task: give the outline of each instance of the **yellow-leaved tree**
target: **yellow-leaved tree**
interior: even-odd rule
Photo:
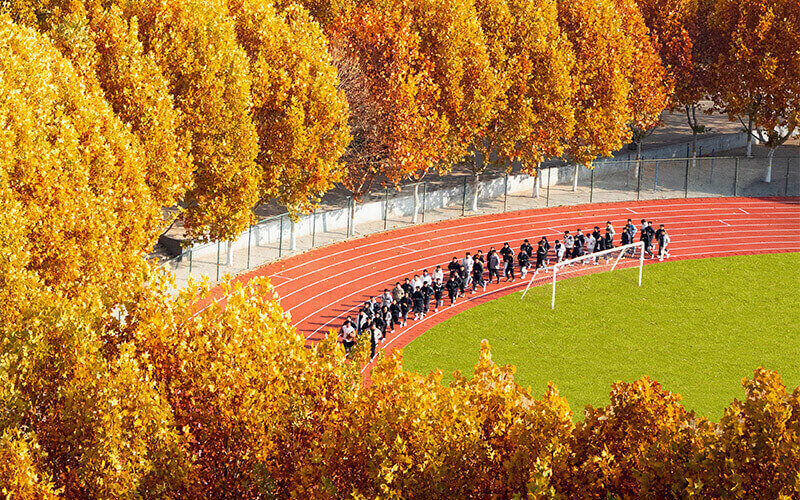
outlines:
[[[613,0],[558,0],[559,24],[572,45],[575,56],[575,64],[573,68],[573,107],[576,121],[573,135],[564,138],[567,143],[565,154],[567,159],[576,163],[574,174],[573,190],[577,190],[578,164],[590,166],[596,158],[608,156],[622,147],[624,141],[629,135],[628,122],[631,115],[628,99],[631,86],[626,65],[630,62],[631,48],[623,27],[621,18]]]
[[[166,80],[151,54],[145,55],[138,33],[137,21],[124,19],[120,10],[115,5],[104,11],[98,3],[66,2],[59,0],[40,2],[22,0],[9,6],[12,16],[48,35],[58,49],[71,60],[90,91],[103,96],[111,105],[116,115],[128,125],[142,144],[146,160],[146,181],[155,200],[162,205],[170,206],[183,199],[191,180],[191,167],[187,154],[188,145],[184,137],[179,137],[180,114],[175,108]]]
[[[6,15],[0,18],[0,135],[0,178],[20,213],[17,223],[20,239],[16,244],[25,251],[25,268],[35,273],[44,285],[68,297],[76,297],[91,289],[95,298],[109,305],[121,302],[141,285],[145,263],[141,256],[153,245],[161,220],[159,208],[146,183],[147,160],[140,142],[117,117],[108,103],[100,96],[88,90],[72,65],[47,39],[34,31],[14,24]]]
[[[261,203],[273,199],[287,207],[291,214],[307,212],[316,207],[321,196],[340,181],[346,166],[339,161],[349,141],[347,100],[338,88],[338,77],[327,47],[327,40],[319,26],[301,6],[290,6],[285,12],[277,12],[271,4],[255,0],[228,0],[229,10],[234,17],[237,39],[248,55],[253,82],[251,90],[253,101],[252,113],[259,139],[259,152],[256,160],[259,170],[259,197]]]
[[[630,48],[629,61],[625,66],[629,82],[628,103],[630,114],[627,123],[637,150],[637,160],[641,155],[641,148],[643,140],[652,133],[661,122],[660,115],[668,107],[669,99],[673,91],[660,55],[653,44],[651,34],[637,5],[634,0],[616,0],[616,7],[622,19],[622,24],[627,43]]]
[[[237,41],[232,20],[223,0],[183,0],[172,2],[162,2],[154,0],[136,0],[129,2],[117,2],[128,20],[136,18],[139,24],[139,37],[147,54],[151,54],[169,83],[168,87],[182,116],[179,133],[190,142],[190,153],[193,166],[193,187],[186,193],[184,223],[189,237],[200,240],[219,240],[237,237],[252,221],[252,209],[257,201],[258,176],[254,160],[258,150],[258,138],[251,114],[251,79],[247,55]]]

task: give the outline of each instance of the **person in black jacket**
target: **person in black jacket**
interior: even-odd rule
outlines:
[[[423,307],[424,297],[419,286],[418,286],[412,294],[413,309],[414,315],[414,321],[419,320],[423,315]]]
[[[412,284],[411,286],[410,280],[407,276],[404,280],[404,282],[401,286],[404,292],[404,295],[408,297],[412,294],[414,290]]]
[[[514,276],[513,272],[513,268],[514,252],[506,241],[500,251],[503,261],[503,274],[507,282],[510,278],[513,282]]]
[[[432,288],[428,286],[428,283],[423,283],[421,290],[420,290],[423,296],[423,318],[428,314],[430,299],[433,292]]]
[[[469,275],[465,267],[466,266],[461,265],[459,271],[457,280],[459,285],[459,296],[464,296],[466,288],[468,281]]]
[[[402,316],[402,311],[400,306],[397,300],[393,300],[389,307],[392,318],[393,325],[404,326],[404,322]]]
[[[525,279],[527,271],[530,261],[530,257],[525,249],[522,247],[517,257],[520,269],[522,279]]]
[[[456,301],[457,296],[459,287],[458,283],[456,282],[456,278],[454,274],[451,274],[449,279],[445,286],[447,291],[450,302],[450,306],[454,305]]]
[[[402,326],[405,327],[407,322],[407,318],[409,313],[413,308],[413,302],[411,298],[410,294],[406,294],[399,302],[401,313],[402,322]]]
[[[545,267],[545,262],[547,254],[547,251],[544,245],[545,243],[543,239],[539,241],[536,253],[536,268],[537,270],[541,268]]]
[[[586,243],[586,236],[583,234],[581,229],[577,229],[576,234],[574,238],[574,243],[573,258],[581,257],[584,253],[583,250]]]
[[[473,258],[474,262],[476,262],[480,261],[481,263],[484,267],[484,269],[486,265],[486,261],[484,256],[482,250],[478,249]]]
[[[594,226],[594,230],[592,234],[595,240],[595,244],[593,252],[598,252],[604,250],[604,241],[598,226]]]
[[[520,248],[520,250],[526,252],[529,261],[533,254],[533,248],[528,239],[524,239],[524,240]]]
[[[482,261],[475,260],[472,271],[472,288],[473,294],[476,290],[477,286],[481,286],[484,292],[486,288],[486,284],[483,275],[483,266]]]
[[[448,269],[450,276],[457,275],[460,269],[460,264],[458,261],[457,257],[453,256],[452,260],[448,265]]]
[[[441,307],[443,299],[444,285],[439,279],[436,279],[432,285],[432,289],[434,297],[435,305],[435,312],[438,312],[439,307]]]
[[[655,231],[652,226],[652,221],[648,221],[642,229],[642,241],[644,241],[645,250],[649,255],[652,259],[654,257],[653,248],[653,242],[655,235]]]

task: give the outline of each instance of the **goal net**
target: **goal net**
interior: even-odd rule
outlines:
[[[551,309],[555,308],[556,286],[558,281],[578,276],[635,267],[639,267],[638,280],[638,285],[641,286],[643,262],[644,258],[644,242],[638,242],[602,251],[587,254],[558,262],[550,253],[546,267],[528,271],[531,275],[529,283],[522,295],[522,300],[530,287],[548,284],[552,285]]]

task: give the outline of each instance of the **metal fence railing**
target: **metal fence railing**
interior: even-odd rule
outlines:
[[[739,196],[800,196],[800,156],[774,158],[770,183],[765,182],[767,158],[709,157],[598,161],[592,169],[579,166],[576,180],[574,165],[542,167],[533,174],[499,174],[476,183],[470,176],[450,176],[434,183],[425,182],[371,195],[368,201],[358,202],[348,197],[337,207],[304,215],[293,221],[287,214],[262,218],[234,241],[198,245],[184,250],[182,254],[163,263],[174,271],[177,286],[186,285],[190,276],[197,280],[206,277],[215,283],[227,275],[235,275],[287,256],[351,238],[420,223],[433,222],[467,216],[563,205],[655,199]]]

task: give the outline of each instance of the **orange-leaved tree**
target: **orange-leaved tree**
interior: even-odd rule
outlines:
[[[637,5],[634,0],[616,0],[616,7],[622,19],[622,25],[627,38],[627,42],[631,48],[629,63],[625,65],[630,85],[628,96],[628,103],[630,114],[628,125],[637,148],[637,159],[640,159],[642,141],[651,134],[661,122],[660,115],[667,108],[672,89],[659,53],[653,45],[651,34]]]
[[[470,147],[496,111],[497,79],[491,70],[484,40],[472,2],[461,0],[434,0],[419,2],[403,0],[381,0],[352,12],[349,17],[341,19],[331,31],[340,39],[344,52],[352,59],[339,64],[351,74],[340,76],[351,104],[354,140],[351,148],[356,185],[368,185],[377,173],[394,186],[406,178],[419,183],[432,168],[445,173],[455,163],[470,154]],[[359,132],[371,130],[383,138],[363,140],[358,136]],[[417,217],[419,202],[418,184],[415,184],[413,218]],[[350,83],[363,82],[368,90],[363,98],[359,93],[363,85],[355,85],[355,90],[348,91]],[[363,145],[366,155],[358,154]],[[345,179],[346,185],[352,178],[348,175]]]
[[[229,9],[234,17],[237,39],[248,55],[253,82],[251,91],[253,102],[252,112],[259,138],[259,151],[256,161],[259,168],[259,203],[274,199],[288,208],[292,215],[315,209],[321,196],[342,178],[345,166],[339,161],[349,141],[347,124],[348,108],[344,95],[338,88],[338,79],[328,51],[326,38],[318,24],[300,6],[291,6],[284,12],[279,13],[268,3],[250,0],[228,0]]]
[[[776,149],[797,132],[800,125],[800,104],[797,97],[800,93],[800,33],[800,3],[794,0],[766,0],[740,3],[729,0],[714,0],[707,20],[713,30],[710,92],[716,106],[728,114],[731,119],[739,119],[748,133],[747,156],[751,155],[752,139],[762,141],[769,149],[769,160],[763,181],[770,182],[772,175],[772,161]]]
[[[574,123],[574,112],[572,108],[572,71],[574,60],[571,46],[558,25],[557,3],[552,0],[481,0],[475,3],[482,28],[486,36],[492,66],[497,74],[502,91],[496,114],[483,133],[478,136],[476,147],[487,160],[495,157],[502,162],[519,161],[524,171],[532,172],[544,158],[561,156],[566,145],[563,138],[571,136]],[[537,176],[537,189],[541,181]]]
[[[697,151],[696,143],[698,135],[706,132],[707,128],[701,124],[697,111],[701,108],[700,101],[706,98],[708,55],[711,41],[708,37],[710,28],[706,22],[708,0],[635,0],[650,32],[650,38],[653,45],[658,52],[666,72],[666,84],[673,89],[668,108],[673,111],[682,108],[686,115],[687,123],[692,132],[692,155]]]
[[[351,132],[353,139],[344,157],[349,166],[342,183],[357,199],[370,190],[376,180],[395,185],[417,172],[425,172],[429,169],[444,164],[444,153],[448,123],[436,104],[440,91],[433,78],[431,64],[422,48],[422,41],[406,11],[366,6],[353,11],[350,16],[340,19],[330,30],[340,81],[349,103]]]
[[[609,155],[622,147],[624,141],[629,135],[627,124],[631,115],[628,98],[631,87],[626,66],[630,61],[631,50],[629,37],[625,33],[620,15],[613,0],[580,0],[574,1],[558,0],[559,24],[572,45],[575,56],[575,64],[573,70],[573,104],[576,122],[573,135],[563,137],[568,144],[565,154],[566,158],[576,163],[574,174],[573,189],[577,189],[578,164],[591,165],[594,159]]]

